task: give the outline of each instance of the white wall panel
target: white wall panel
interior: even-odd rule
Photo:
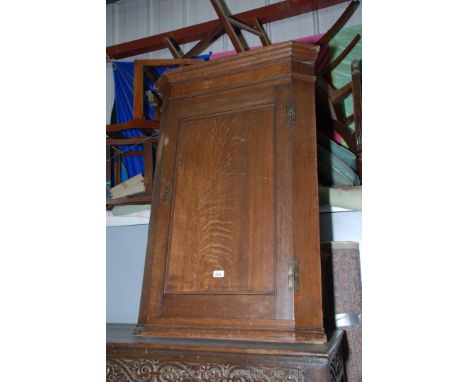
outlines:
[[[148,0],[126,0],[116,5],[115,8],[116,36],[116,42],[122,42],[134,40],[148,36]]]
[[[152,34],[161,33],[177,29],[185,25],[186,25],[186,13],[187,5],[185,0],[165,0],[153,1],[155,0],[148,2],[153,6],[151,10],[154,17],[153,20],[156,21],[152,27],[156,29]]]
[[[114,45],[115,41],[115,35],[114,30],[116,25],[114,12],[115,8],[113,7],[107,7],[106,18],[106,46]]]
[[[270,30],[270,37],[273,42],[279,42],[298,38],[312,35],[317,34],[317,32],[314,27],[314,14],[317,12],[312,12],[297,16],[287,19],[281,20],[271,23]]]

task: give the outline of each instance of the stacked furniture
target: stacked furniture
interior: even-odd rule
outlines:
[[[136,60],[134,64],[133,97],[133,118],[127,122],[116,124],[106,125],[107,184],[115,186],[121,184],[122,180],[121,171],[121,163],[124,157],[139,156],[143,157],[144,193],[130,197],[108,198],[106,203],[108,207],[125,204],[146,204],[151,202],[154,167],[154,155],[159,139],[159,114],[155,113],[154,120],[145,119],[144,112],[144,79],[146,74],[152,82],[156,82],[159,77],[155,69],[159,68],[174,67],[200,63],[200,60],[184,59],[153,59],[149,60]],[[154,108],[158,109],[160,100],[157,94],[150,94],[154,102]],[[137,136],[131,137],[125,136],[123,133],[131,130],[138,132]]]

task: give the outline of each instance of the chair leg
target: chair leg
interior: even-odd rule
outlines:
[[[205,49],[215,41],[223,34],[224,30],[224,25],[221,23],[209,33],[192,48],[188,52],[184,54],[183,58],[192,58],[192,57],[202,53]]]
[[[212,5],[216,12],[219,18],[223,24],[226,31],[237,53],[244,52],[245,50],[243,45],[231,23],[222,6],[220,0],[210,0]]]
[[[115,185],[117,185],[121,183],[121,156],[119,155],[118,154],[115,158]]]
[[[144,163],[144,177],[145,195],[152,195],[153,173],[154,169],[153,150],[152,148],[153,146],[152,142],[147,141],[143,143],[143,149],[144,155],[143,153]]]
[[[353,92],[352,90],[353,98],[354,116],[355,130],[354,137],[355,135],[356,146],[357,164],[358,174],[362,185],[362,60],[354,60],[351,65],[352,78]]]
[[[164,40],[166,45],[175,59],[181,59],[183,56],[183,54],[179,46],[176,42],[171,39],[166,37]]]
[[[260,39],[263,46],[270,46],[271,44],[271,42],[267,34],[262,25],[258,19],[255,19],[254,22],[254,28],[261,33]]]

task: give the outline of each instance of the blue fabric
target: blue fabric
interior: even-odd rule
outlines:
[[[123,123],[133,119],[133,94],[134,72],[134,66],[133,62],[117,62],[113,62],[114,83],[115,93],[115,111],[116,123]],[[126,171],[122,171],[122,181],[123,181],[140,173],[143,174],[143,156],[135,156],[133,157],[123,157],[122,161]],[[126,137],[132,137],[143,136],[142,133],[135,129],[131,129],[123,132],[121,134]],[[138,150],[142,150],[142,145],[137,145],[130,149],[130,151]],[[119,149],[126,152],[131,146],[119,146]]]
[[[134,62],[114,61],[113,66],[115,97],[115,109],[116,123],[123,123],[133,119],[133,95],[134,73]],[[122,172],[122,182],[138,174],[143,174],[144,165],[143,156],[133,156],[131,157],[123,157],[122,161],[124,168]],[[154,109],[150,106],[146,97],[144,97],[144,119],[153,119]],[[130,129],[120,133],[125,137],[133,137],[144,136],[141,132],[135,129]],[[143,145],[136,145],[130,149],[131,146],[119,146],[119,149],[123,151],[143,150]],[[144,90],[154,90],[154,84],[145,75]],[[155,73],[159,76],[166,70],[178,67],[176,65],[162,68],[156,68]],[[210,59],[211,53],[195,57],[206,60]]]

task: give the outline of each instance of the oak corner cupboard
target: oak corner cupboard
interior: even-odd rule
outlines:
[[[148,244],[137,334],[144,336],[173,337],[301,343],[325,343],[326,339],[323,326],[317,174],[314,75],[314,64],[318,51],[317,47],[290,41],[224,58],[166,72],[159,81],[158,90],[162,96],[161,134],[153,192]]]

